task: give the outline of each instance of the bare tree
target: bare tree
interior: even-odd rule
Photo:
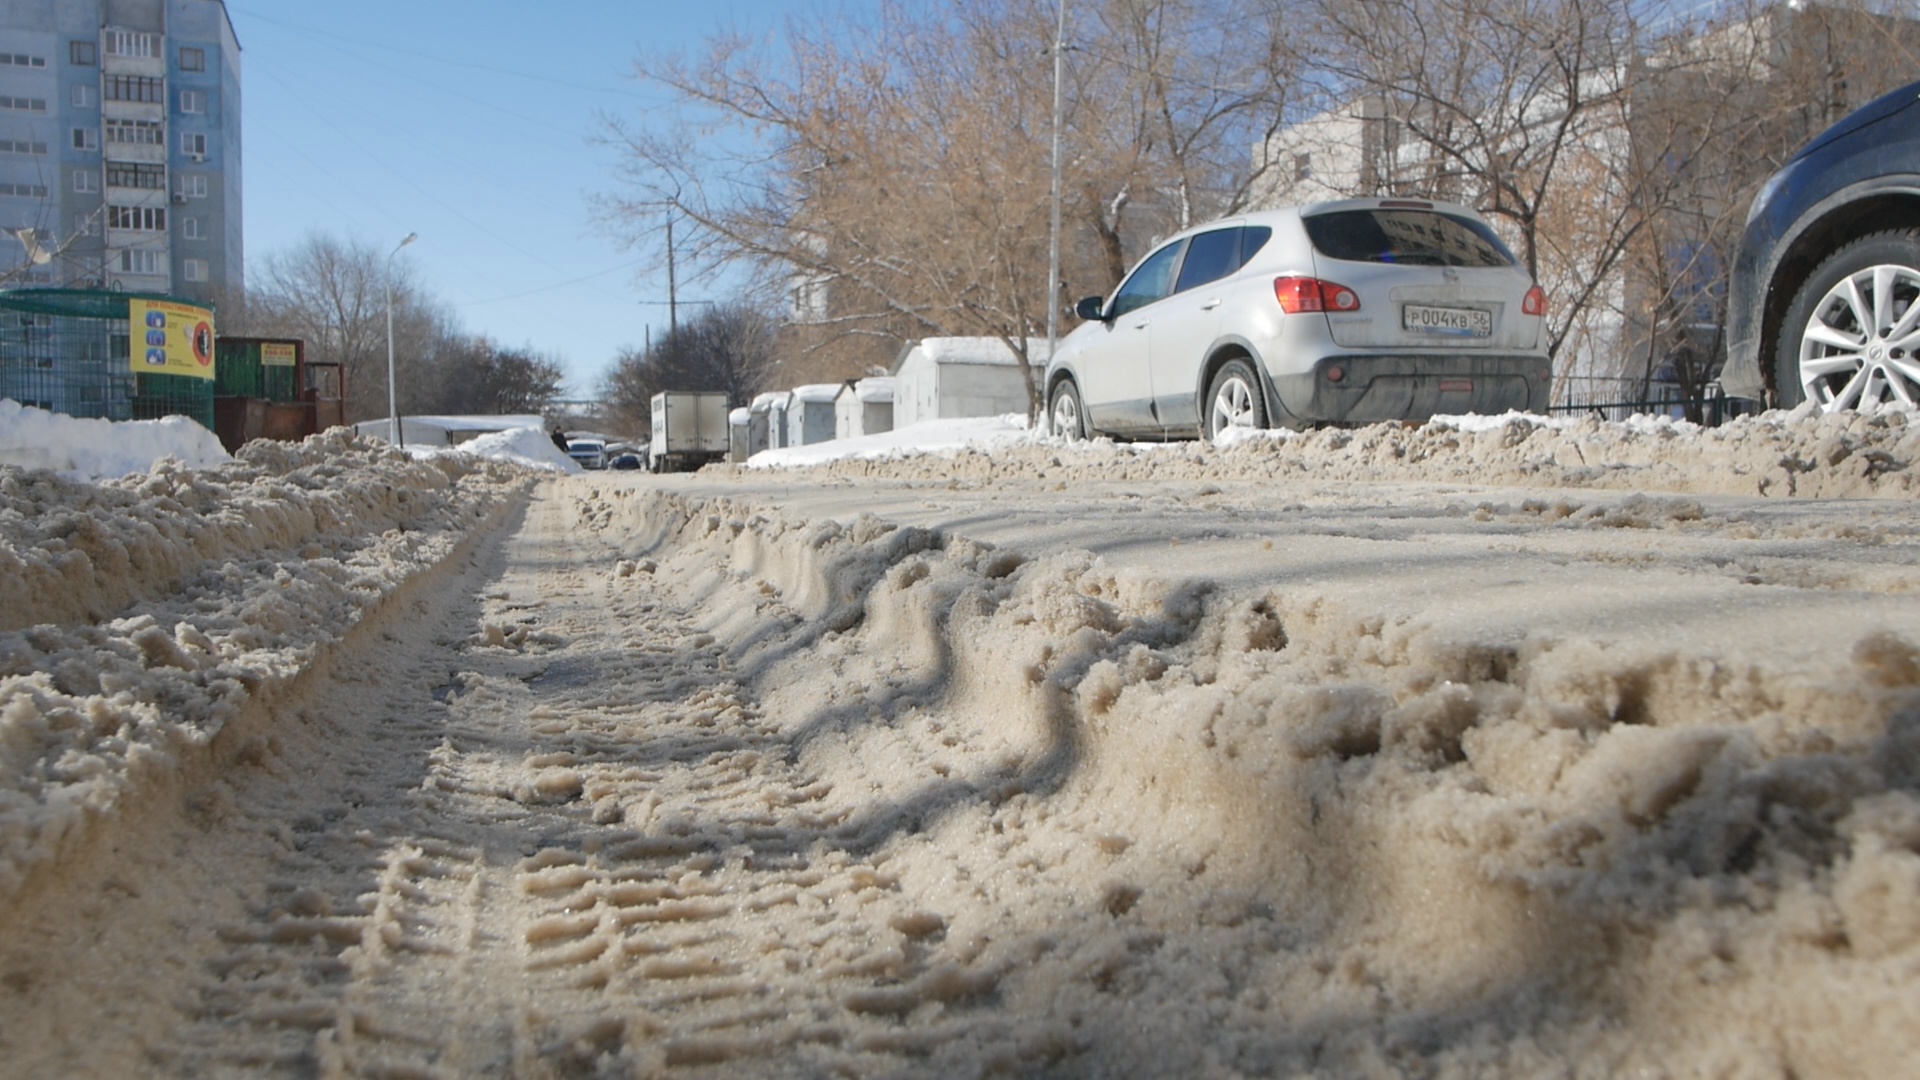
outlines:
[[[1056,296],[1046,278],[1053,4],[1044,0],[950,1],[931,8],[883,2],[873,22],[854,26],[795,19],[787,27],[785,56],[775,58],[738,37],[715,38],[700,58],[662,57],[643,63],[641,74],[672,91],[691,119],[662,131],[610,120],[609,137],[624,152],[624,193],[603,201],[605,214],[639,241],[669,213],[689,224],[681,251],[695,265],[750,263],[764,286],[791,297],[792,341],[837,357],[814,371],[835,378],[860,374],[914,337],[994,336],[1025,360]],[[1111,287],[1127,264],[1129,239],[1231,207],[1245,187],[1249,124],[1271,94],[1273,49],[1239,47],[1249,24],[1236,23],[1237,0],[1109,0],[1071,38],[1067,229],[1094,240],[1067,244],[1062,278]]]
[[[312,355],[341,362],[347,379],[347,417],[350,422],[387,415],[386,275],[391,264],[396,369],[406,375],[400,390],[403,409],[415,411],[414,389],[429,378],[435,349],[451,330],[449,318],[433,310],[413,277],[409,264],[365,243],[314,232],[294,248],[268,254],[255,266],[249,298],[249,322],[260,333],[301,337]]]
[[[649,352],[623,349],[602,379],[600,399],[620,430],[637,433],[651,426],[651,397],[664,390],[725,391],[732,406],[745,406],[753,396],[768,387],[776,367],[774,322],[764,312],[745,302],[738,301],[711,307],[689,322],[679,326]]]

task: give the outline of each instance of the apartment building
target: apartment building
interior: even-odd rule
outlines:
[[[0,0],[0,229],[0,287],[51,286],[162,293],[206,302],[240,293],[243,271],[240,47],[222,0]]]

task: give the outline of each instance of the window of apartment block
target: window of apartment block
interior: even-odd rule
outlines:
[[[201,114],[205,112],[206,99],[203,91],[183,89],[180,93],[180,108],[183,113],[192,114]]]
[[[183,261],[183,272],[186,280],[192,282],[206,282],[208,275],[208,264],[207,260],[195,258],[188,258]]]
[[[95,42],[78,40],[69,42],[70,56],[70,63],[80,66],[94,66],[97,62],[97,48]]]
[[[1311,178],[1313,174],[1311,154],[1307,153],[1297,153],[1294,158],[1294,180],[1299,181],[1304,181]]]
[[[73,173],[73,190],[77,193],[97,193],[100,189],[98,174],[90,169],[83,169]]]
[[[159,121],[125,120],[108,118],[104,124],[106,141],[111,144],[150,145],[164,145],[164,127]]]
[[[0,153],[28,155],[45,155],[48,151],[47,143],[28,140],[0,140]]]
[[[106,181],[109,186],[161,190],[165,188],[166,176],[165,166],[158,164],[121,162],[108,161],[106,168]]]
[[[20,67],[39,68],[46,68],[46,58],[22,54],[0,53],[0,65]]]
[[[47,99],[22,97],[0,96],[0,110],[43,113],[47,111]]]
[[[203,175],[179,176],[177,190],[181,196],[189,198],[205,198],[208,193],[208,178]]]
[[[180,138],[180,146],[181,152],[193,157],[205,157],[207,150],[207,136],[203,133],[192,133],[182,132]]]
[[[78,108],[92,108],[94,104],[94,87],[84,84],[74,84],[71,88],[70,100],[73,107]]]
[[[107,29],[105,33],[105,44],[109,55],[144,58],[154,58],[157,54],[157,35],[152,33],[115,29]]]
[[[166,211],[165,207],[109,205],[107,209],[107,224],[109,228],[144,231],[166,231]]]
[[[99,218],[97,214],[90,213],[75,216],[73,220],[72,236],[96,236],[99,232]]]
[[[202,219],[195,217],[187,217],[182,220],[183,238],[190,240],[204,240],[206,236]]]
[[[201,72],[206,70],[206,55],[204,49],[192,47],[184,47],[179,50],[179,66],[184,71]]]
[[[164,80],[155,77],[120,75],[110,75],[105,80],[104,96],[106,100],[155,104],[164,104]]]
[[[121,273],[155,275],[163,273],[163,267],[161,253],[157,251],[134,249],[122,249],[118,254],[118,269]]]
[[[72,128],[71,132],[73,149],[84,151],[97,151],[99,147],[99,132],[92,128]]]
[[[8,196],[38,198],[46,198],[49,193],[48,188],[44,185],[0,183],[0,196]]]

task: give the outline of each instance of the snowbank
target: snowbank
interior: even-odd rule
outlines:
[[[766,450],[755,454],[744,463],[745,468],[762,469],[809,467],[840,461],[894,460],[927,455],[939,456],[967,449],[990,452],[1034,440],[1023,415],[1011,414],[997,417],[926,421],[886,432],[800,446]]]
[[[366,619],[497,521],[529,476],[470,456],[444,454],[422,461],[338,429],[298,444],[255,441],[223,467],[194,470],[163,458],[142,474],[90,483],[51,472],[0,467],[0,897],[87,835],[93,824],[136,809],[147,792],[179,782],[231,723],[272,698],[276,686],[304,675]]]
[[[89,418],[74,418],[0,398],[0,464],[52,470],[78,478],[116,477],[146,471],[157,461],[168,458],[188,467],[212,466],[231,460],[214,433],[182,415],[147,421],[119,422]]]

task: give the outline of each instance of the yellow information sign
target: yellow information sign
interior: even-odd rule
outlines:
[[[275,366],[292,367],[296,366],[296,346],[289,342],[263,342],[260,347],[260,363],[264,366]]]
[[[130,362],[134,372],[144,374],[167,374],[209,379],[215,378],[213,313],[208,309],[182,304],[141,299],[129,299]]]

